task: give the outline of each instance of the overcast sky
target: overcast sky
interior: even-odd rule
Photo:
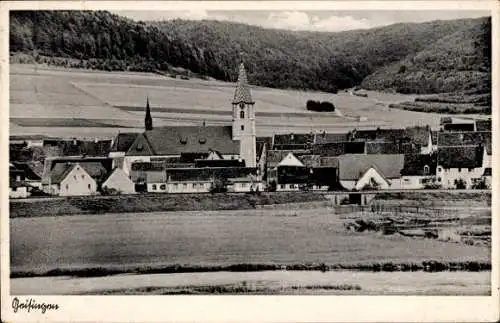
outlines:
[[[231,21],[260,26],[266,28],[274,28],[294,30],[327,31],[338,31],[358,29],[364,29],[388,25],[401,22],[423,22],[435,20],[443,20],[489,16],[491,12],[485,11],[414,11],[298,11],[222,11],[193,10],[191,11],[114,11],[114,13],[136,20],[169,20],[177,18],[193,20],[201,20],[205,19]]]

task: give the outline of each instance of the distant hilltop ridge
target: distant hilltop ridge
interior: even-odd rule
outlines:
[[[35,56],[39,61],[62,65],[71,61],[71,67],[79,67],[110,70],[127,70],[183,74],[185,78],[193,74],[225,81],[236,81],[235,68],[244,52],[250,84],[276,88],[287,88],[333,92],[338,90],[360,86],[364,89],[423,94],[452,92],[487,93],[491,91],[491,18],[467,19],[421,23],[402,23],[379,28],[331,33],[323,32],[290,31],[270,29],[230,22],[177,20],[158,22],[138,22],[103,11],[10,11],[10,54],[21,53]]]

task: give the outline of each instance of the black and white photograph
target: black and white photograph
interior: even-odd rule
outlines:
[[[182,10],[150,6],[146,0],[141,6],[92,7],[91,0],[85,8],[8,8],[6,66],[5,118],[8,173],[3,175],[5,206],[2,210],[2,226],[8,225],[8,239],[2,239],[3,272],[9,291],[6,307],[14,313],[53,315],[64,307],[56,301],[46,301],[40,295],[61,296],[156,296],[466,296],[499,297],[492,270],[494,158],[493,77],[493,11],[487,1],[475,8],[425,9],[418,10],[349,8],[335,9],[256,7],[255,3],[242,1],[239,9],[209,6],[189,0]]]

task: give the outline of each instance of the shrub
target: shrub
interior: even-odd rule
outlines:
[[[326,101],[321,102],[319,101],[309,100],[306,102],[306,106],[307,110],[311,111],[322,112],[331,112],[335,111],[335,109],[334,105],[330,102]]]

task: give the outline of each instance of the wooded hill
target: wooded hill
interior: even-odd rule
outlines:
[[[248,71],[249,80],[252,84],[271,87],[319,90],[333,92],[358,85],[368,89],[386,90],[390,89],[402,92],[423,93],[442,93],[459,88],[477,92],[489,91],[491,22],[489,18],[440,21],[417,24],[397,24],[381,28],[333,33],[302,32],[268,29],[231,22],[174,20],[161,22],[137,22],[105,12],[61,11],[13,11],[10,15],[10,52],[36,53],[46,57],[61,57],[80,60],[76,67],[83,67],[112,70],[171,71],[173,67],[180,67],[195,73],[226,81],[236,81],[236,67],[243,51]]]

